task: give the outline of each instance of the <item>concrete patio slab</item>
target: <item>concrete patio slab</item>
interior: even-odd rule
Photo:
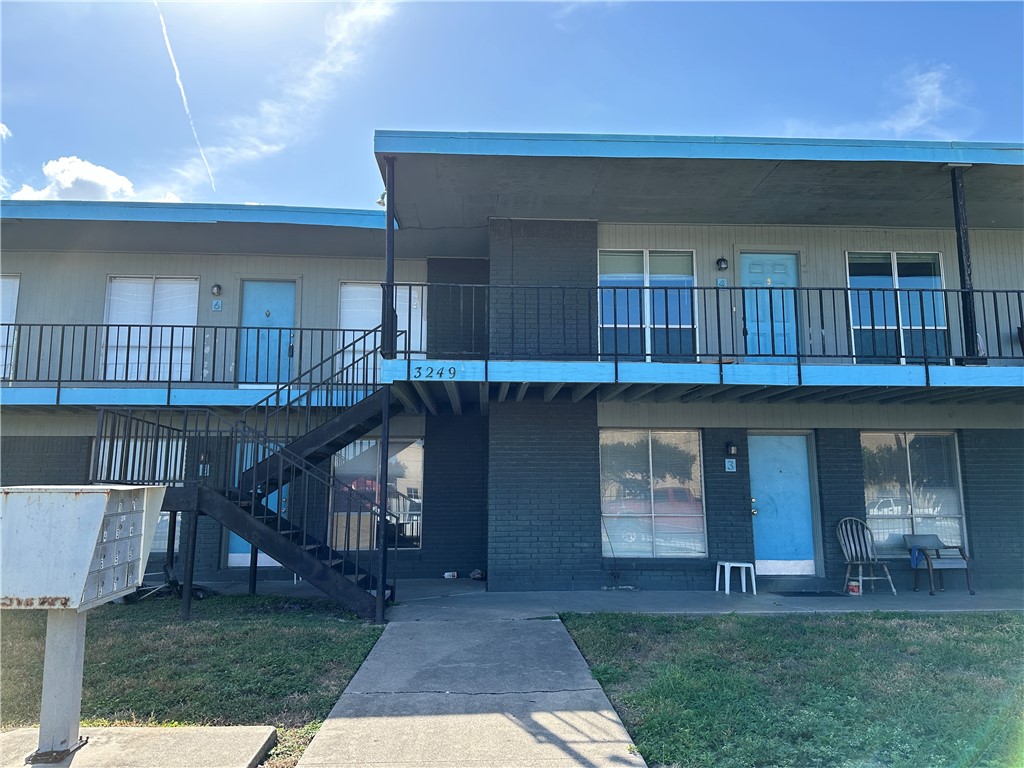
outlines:
[[[80,735],[88,738],[88,743],[55,766],[69,768],[256,768],[277,741],[276,728],[268,726],[206,726],[202,727],[100,727],[80,728]],[[0,767],[5,768],[23,768],[26,756],[35,751],[38,741],[38,728],[22,728],[0,734]]]
[[[755,596],[750,592],[680,591],[613,590],[529,592],[487,592],[481,583],[462,579],[446,584],[441,580],[407,580],[399,583],[398,604],[388,609],[388,622],[488,620],[553,616],[563,612],[616,612],[650,614],[708,615],[723,613],[773,614],[778,613],[840,613],[864,611],[957,612],[969,611],[1024,610],[1024,593],[1019,589],[979,590],[973,597],[964,589],[953,589],[930,596],[927,591],[902,591],[895,597],[888,591],[866,592],[863,596],[835,595],[785,595],[764,591]]]

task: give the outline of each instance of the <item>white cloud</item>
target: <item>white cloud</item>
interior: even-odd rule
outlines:
[[[134,187],[129,179],[109,169],[74,156],[51,160],[43,165],[43,173],[49,183],[37,190],[26,183],[10,196],[13,200],[124,200],[134,197]]]
[[[0,123],[0,140],[5,141],[12,136],[12,133],[8,127],[4,123]]]
[[[181,198],[172,190],[153,188],[137,193],[132,182],[126,177],[110,169],[73,156],[48,161],[41,170],[49,183],[37,189],[25,184],[10,195],[13,200],[76,200],[121,201],[133,200],[171,203],[181,202]],[[4,178],[2,191],[5,195],[10,184]]]
[[[916,66],[907,67],[889,83],[888,88],[894,105],[883,114],[869,119],[836,124],[797,119],[786,121],[786,135],[816,137],[873,138],[949,140],[966,138],[974,131],[978,121],[979,111],[961,102],[960,96],[964,89],[963,83],[957,79],[949,66],[941,64],[924,69]]]
[[[260,101],[252,114],[238,116],[226,122],[226,134],[216,146],[206,145],[206,154],[210,165],[219,173],[226,168],[243,164],[257,162],[280,152],[304,139],[324,107],[333,95],[336,81],[359,63],[367,45],[370,33],[393,13],[393,3],[386,0],[365,0],[355,4],[346,4],[329,15],[326,21],[326,37],[323,49],[315,58],[297,64],[290,78],[277,96]],[[201,159],[195,158],[174,171],[173,178],[167,185],[186,197],[207,178],[207,168]]]

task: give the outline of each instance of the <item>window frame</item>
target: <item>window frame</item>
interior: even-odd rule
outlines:
[[[17,324],[17,312],[20,293],[21,273],[6,273],[0,275],[0,282],[12,281],[14,286],[13,291],[13,309],[10,313],[10,321],[0,317],[0,321],[4,327],[0,333],[0,378],[7,379],[12,379],[15,372],[15,355],[18,337]],[[2,312],[7,313],[8,309],[5,301]]]
[[[201,277],[191,275],[136,275],[112,274],[107,276],[104,304],[104,321],[105,331],[99,349],[99,370],[106,381],[144,382],[192,382],[194,372],[193,357],[196,349],[195,330],[198,326]],[[191,322],[153,326],[152,317],[154,312],[157,283],[162,280],[192,283],[195,287],[195,315]],[[149,301],[149,321],[145,323],[125,323],[111,322],[112,287],[120,280],[149,281],[151,286]],[[164,344],[163,333],[155,340],[151,329],[147,339],[141,337],[133,344],[131,328],[170,328],[169,343]],[[164,363],[164,350],[176,349],[181,351],[176,355],[168,355]],[[127,340],[121,341],[121,328],[128,329]],[[119,350],[124,350],[124,363],[120,363]],[[160,375],[165,364],[167,368],[167,376]],[[115,359],[111,363],[110,350],[114,350]],[[131,359],[133,353],[138,357],[133,363]],[[175,373],[175,359],[178,369]],[[180,337],[175,333],[180,329]],[[188,354],[182,353],[187,348]]]
[[[705,560],[709,558],[708,521],[706,502],[706,488],[703,455],[703,431],[699,429],[673,429],[638,427],[602,427],[599,431],[599,480],[601,496],[599,510],[603,559],[619,561],[632,561],[660,568],[662,563],[673,564]],[[663,489],[656,486],[653,469],[654,455],[653,444],[655,434],[690,434],[696,437],[696,455],[694,459],[695,474],[700,486],[700,515],[661,515],[661,519],[699,519],[702,527],[701,535],[702,551],[694,554],[666,554],[658,552],[655,531],[655,523],[657,518],[655,497],[658,491]],[[606,514],[604,510],[604,475],[600,454],[600,435],[614,432],[641,433],[646,434],[648,485],[646,496],[649,512],[642,514]],[[616,554],[613,546],[608,550],[605,546],[612,544],[605,522],[607,517],[620,520],[628,518],[651,521],[651,555],[632,553]],[[692,495],[692,490],[687,487],[686,491]]]
[[[881,499],[869,503],[867,496],[867,482],[864,478],[864,518],[869,528],[875,533],[871,525],[871,520],[910,520],[910,534],[917,534],[917,518],[924,518],[924,515],[915,515],[914,501],[916,484],[913,475],[910,451],[910,441],[917,436],[930,436],[952,438],[951,445],[957,484],[956,497],[959,507],[959,515],[932,515],[927,518],[934,521],[940,518],[958,518],[961,544],[969,555],[969,545],[966,521],[967,511],[964,501],[963,480],[958,432],[946,430],[897,430],[868,429],[859,431],[859,438],[863,452],[863,436],[868,435],[900,435],[904,437],[904,457],[906,464],[907,479],[910,490],[909,509],[906,514],[890,515],[869,515],[868,506],[873,503],[877,504]],[[877,552],[880,559],[900,559],[907,556],[906,550],[896,552],[888,551]],[[924,531],[929,534],[935,531]]]
[[[856,332],[865,330],[892,331],[898,334],[899,349],[896,358],[899,365],[908,365],[908,357],[913,361],[922,356],[907,354],[908,347],[906,333],[916,330],[927,330],[943,332],[947,340],[947,350],[950,331],[948,310],[943,299],[943,325],[926,326],[923,321],[917,328],[903,317],[903,308],[900,293],[924,290],[937,290],[942,291],[946,290],[945,273],[943,266],[944,256],[942,250],[869,250],[848,249],[844,251],[847,294],[850,330],[850,349],[853,359],[857,363]],[[896,325],[855,324],[855,315],[854,292],[870,290],[892,291],[894,299],[896,318]],[[890,273],[893,283],[889,288],[876,289],[858,288],[851,285],[850,262],[851,255],[867,255],[888,256],[890,261]],[[899,284],[899,254],[914,255],[935,255],[938,269],[939,285],[937,289],[902,288]],[[924,358],[931,362],[950,362],[948,357]],[[867,360],[875,359],[882,355],[864,355]]]
[[[421,456],[420,471],[421,483],[415,490],[416,496],[403,492],[398,487],[399,478],[389,472],[388,489],[394,490],[418,505],[418,509],[398,510],[389,502],[389,512],[395,516],[400,524],[409,525],[416,531],[415,536],[416,544],[398,547],[398,551],[423,551],[423,507],[425,495],[425,469],[426,459],[425,446],[426,442],[423,436],[418,437],[395,437],[389,442],[392,446],[397,442],[409,444],[405,447],[417,446]],[[371,433],[356,440],[331,457],[330,471],[332,478],[365,496],[375,498],[377,489],[361,488],[338,476],[344,464],[342,454],[348,447],[356,447],[362,444],[368,449],[376,450],[374,484],[379,476],[380,436]],[[376,535],[375,524],[372,520],[367,534],[372,540]],[[336,499],[333,491],[330,495],[330,514],[335,514],[334,504]],[[389,459],[389,465],[392,460],[398,461],[399,452]],[[389,492],[388,498],[395,499]]]
[[[693,340],[693,355],[680,355],[681,359],[692,357],[692,362],[698,362],[700,357],[697,302],[697,250],[692,248],[599,248],[597,252],[597,278],[598,296],[597,300],[598,354],[615,355],[626,358],[641,357],[644,362],[651,362],[665,356],[654,351],[653,331],[661,329],[668,331],[689,331]],[[605,254],[633,254],[642,253],[643,263],[642,286],[602,286],[601,257]],[[617,288],[623,290],[638,289],[643,299],[639,324],[615,322],[605,323],[602,315],[603,291]],[[690,325],[654,324],[654,289],[689,290],[691,296],[690,307]],[[691,274],[692,284],[688,286],[651,286],[651,253],[689,256],[692,265]],[[639,330],[643,351],[637,355],[612,351],[602,351],[604,329],[621,330]]]

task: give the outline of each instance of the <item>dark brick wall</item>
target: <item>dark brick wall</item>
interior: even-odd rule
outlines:
[[[488,502],[488,589],[495,591],[538,589],[590,589],[602,586],[608,580],[601,567],[599,456],[596,397],[577,403],[559,399],[548,403],[530,400],[490,404]]]
[[[430,357],[479,359],[485,356],[487,349],[487,291],[485,287],[489,280],[489,262],[485,259],[444,259],[436,258],[427,260],[429,286],[427,300],[427,352]]]
[[[1024,430],[963,430],[960,434],[961,468],[970,554],[974,561],[975,588],[993,588],[1024,585]],[[953,574],[947,581],[948,588],[959,589],[964,585],[962,574]]]
[[[826,581],[828,588],[841,589],[845,574],[846,564],[836,533],[838,522],[846,516],[865,520],[863,463],[861,452],[860,431],[855,429],[822,429],[816,431],[815,438],[820,497],[819,502],[822,518],[821,527]]]
[[[491,354],[497,358],[561,359],[594,358],[597,348],[597,295],[597,222],[492,219],[490,223],[490,304]],[[542,289],[535,286],[556,286]]]
[[[92,438],[87,436],[62,437],[29,436],[19,437],[0,437],[0,482],[4,485],[58,484],[67,485],[88,484]]]
[[[465,578],[474,569],[486,570],[486,551],[488,427],[487,418],[479,415],[428,415],[425,422],[422,530],[422,548],[418,550],[403,550],[398,553],[399,578],[441,578],[446,571],[455,571]]]

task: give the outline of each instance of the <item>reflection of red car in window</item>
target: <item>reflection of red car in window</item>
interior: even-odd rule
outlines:
[[[704,528],[702,498],[694,496],[690,489],[680,486],[667,486],[654,489],[653,497],[655,526],[657,530],[664,533],[702,533]],[[603,515],[645,518],[649,519],[651,514],[651,497],[606,500],[602,504]]]

